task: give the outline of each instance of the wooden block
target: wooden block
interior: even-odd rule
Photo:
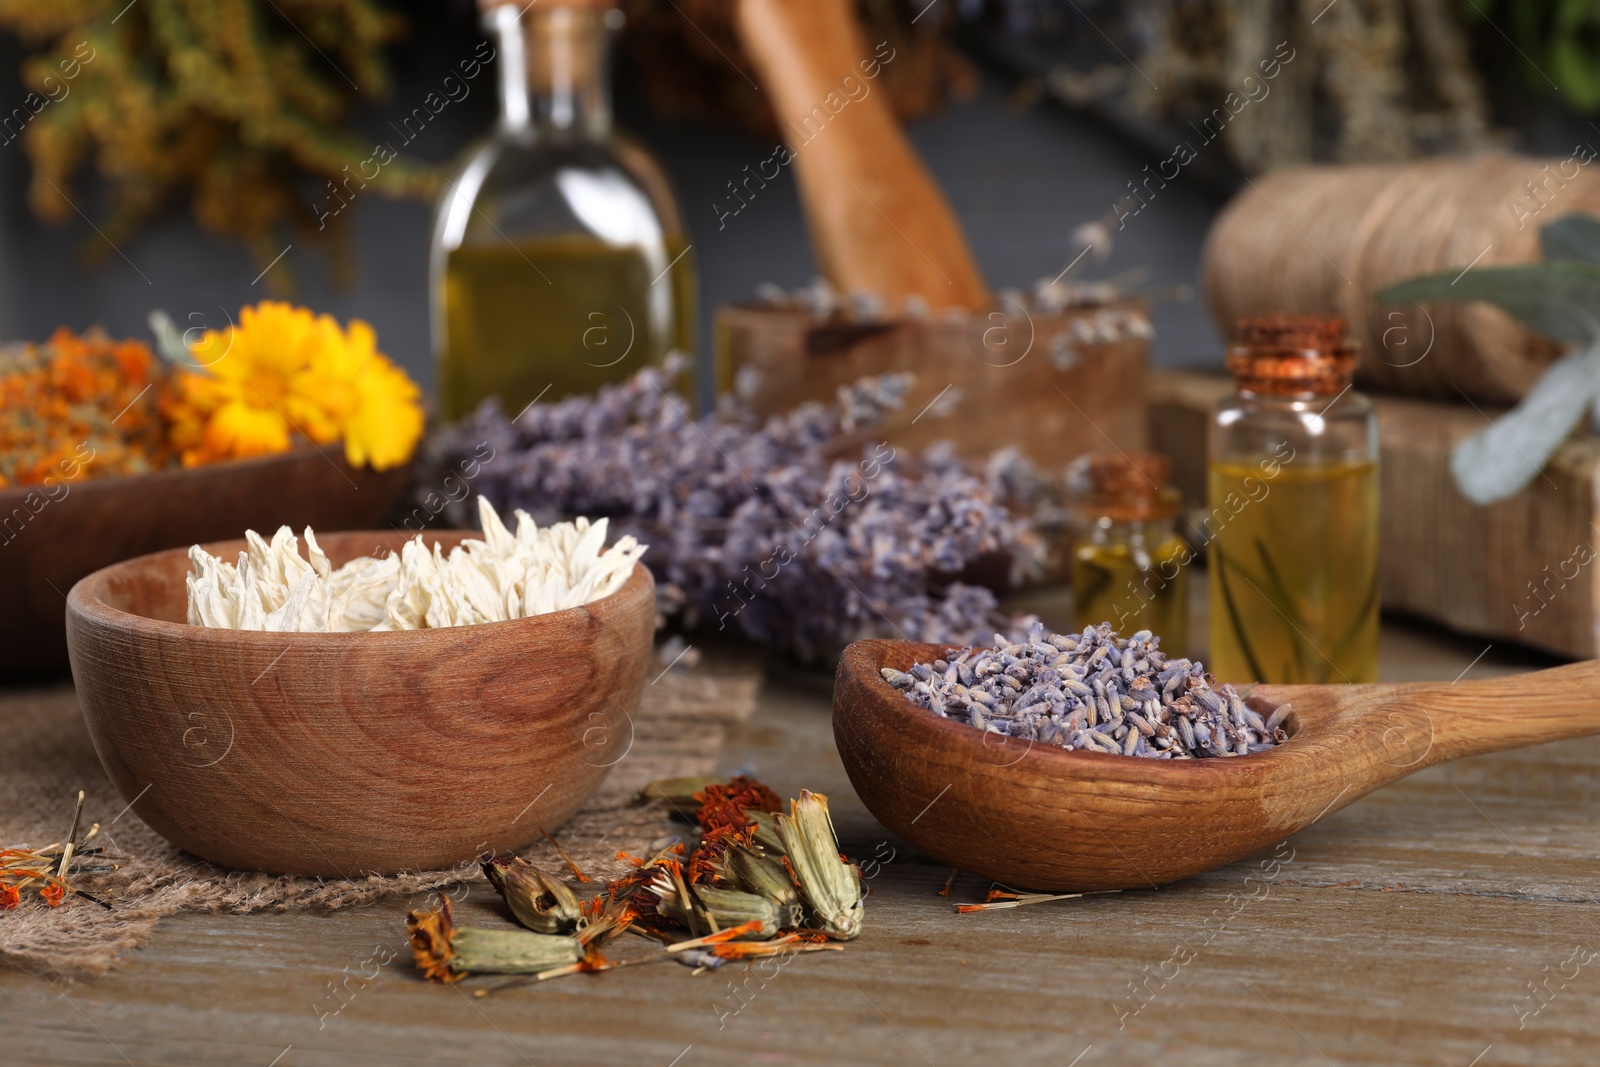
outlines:
[[[1380,556],[1382,601],[1386,609],[1414,614],[1465,633],[1538,647],[1559,654],[1589,659],[1600,653],[1600,568],[1594,567],[1594,543],[1600,514],[1600,438],[1586,432],[1563,446],[1538,478],[1514,498],[1484,508],[1460,495],[1449,472],[1450,451],[1457,443],[1484,428],[1502,409],[1376,396],[1381,451]],[[1233,389],[1229,378],[1212,374],[1166,371],[1150,375],[1151,446],[1172,456],[1174,477],[1188,504],[1204,504],[1206,430],[1211,405]]]
[[[762,414],[787,410],[805,400],[833,402],[839,387],[870,375],[909,370],[917,375],[900,412],[871,435],[916,450],[940,440],[952,440],[962,458],[983,462],[995,449],[1013,444],[1043,467],[1057,469],[1087,450],[1143,447],[1147,426],[1144,385],[1148,350],[1148,321],[1143,306],[1129,303],[1055,313],[980,311],[967,318],[843,322],[811,316],[799,309],[735,306],[719,308],[716,325],[719,364],[738,369],[741,391]],[[1091,333],[1098,314],[1101,340],[1079,339]],[[1124,324],[1116,339],[1107,339],[1113,321]]]

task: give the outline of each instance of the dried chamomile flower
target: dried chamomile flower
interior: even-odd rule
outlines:
[[[191,572],[187,579],[189,623],[193,625],[280,632],[355,632],[447,627],[523,618],[583,605],[615,593],[627,580],[646,547],[627,535],[606,549],[607,522],[579,519],[541,528],[523,511],[516,512],[517,532],[510,532],[487,500],[479,498],[484,540],[469,539],[446,554],[436,542],[429,550],[421,535],[384,560],[362,556],[335,570],[308,528],[305,532],[309,560],[300,558],[299,543],[287,526],[280,528],[269,543],[250,530],[236,566],[216,559],[197,546],[190,550]]]

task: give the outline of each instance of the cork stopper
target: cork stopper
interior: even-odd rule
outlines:
[[[1236,326],[1237,342],[1228,349],[1227,366],[1241,391],[1274,395],[1335,395],[1349,385],[1358,359],[1355,345],[1349,338],[1346,321],[1340,316],[1312,314],[1277,314],[1241,318]]]
[[[1121,522],[1139,522],[1171,517],[1176,512],[1177,493],[1166,485],[1170,475],[1170,461],[1164,454],[1146,451],[1113,451],[1088,454],[1073,465],[1071,480],[1076,489],[1082,509],[1087,513]]]

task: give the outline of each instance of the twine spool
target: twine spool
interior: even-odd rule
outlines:
[[[1204,253],[1202,273],[1211,313],[1220,330],[1231,338],[1238,318],[1284,311],[1343,315],[1360,347],[1357,382],[1381,391],[1510,402],[1521,398],[1563,347],[1526,329],[1498,309],[1483,303],[1433,303],[1421,308],[1380,307],[1372,298],[1383,287],[1424,273],[1539,260],[1538,228],[1570,213],[1600,214],[1600,170],[1568,160],[1492,155],[1398,164],[1293,168],[1258,178],[1228,204],[1211,228]]]

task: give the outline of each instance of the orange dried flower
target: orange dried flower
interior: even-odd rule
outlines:
[[[750,847],[756,827],[752,824],[743,826],[718,825],[706,830],[687,865],[686,878],[690,883],[699,884],[705,883],[716,884],[723,880],[723,860],[729,848],[736,844]]]
[[[10,910],[16,908],[20,902],[20,891],[17,887],[8,885],[0,885],[0,910]]]
[[[454,930],[449,900],[441,894],[441,907],[434,911],[409,911],[407,919],[407,930],[417,968],[430,980],[448,983],[459,981],[463,974],[452,970],[450,965],[455,955],[451,942]]]
[[[66,887],[64,883],[52,880],[40,889],[40,896],[51,908],[60,906],[66,894]]]
[[[701,803],[696,818],[702,829],[710,830],[718,826],[744,827],[752,821],[746,812],[755,811],[773,813],[783,810],[781,800],[768,786],[748,776],[741,775],[731,778],[726,784],[712,784],[693,795]]]

